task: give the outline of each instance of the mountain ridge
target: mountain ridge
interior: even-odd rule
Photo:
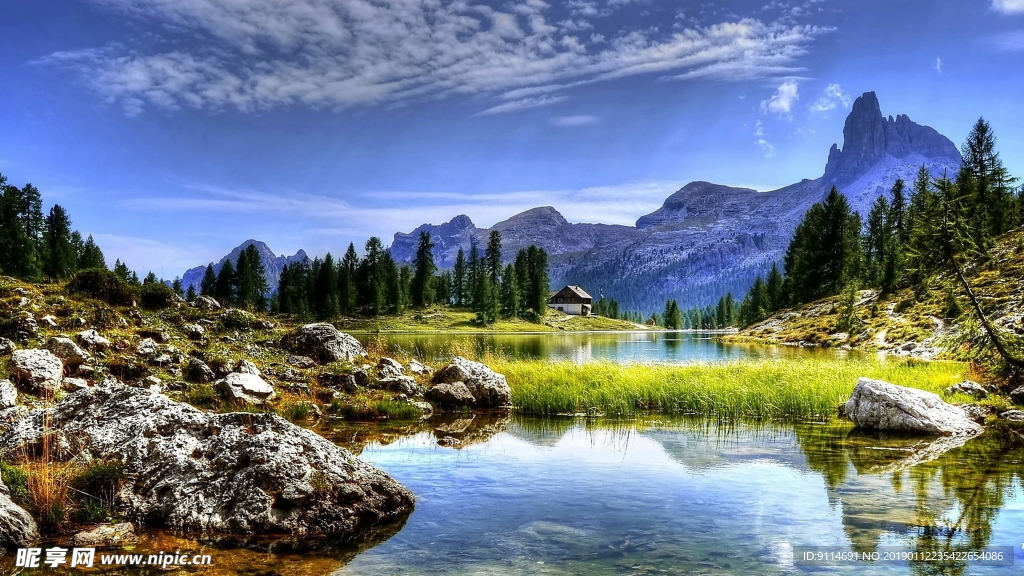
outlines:
[[[242,252],[251,245],[255,245],[265,268],[267,281],[271,293],[276,291],[279,281],[281,271],[285,265],[310,260],[304,250],[300,249],[293,256],[276,255],[264,242],[252,239],[248,239],[236,247],[216,263],[210,262],[209,264],[214,266],[214,272],[218,274],[226,262],[230,260],[233,265],[237,264],[238,259]],[[186,271],[182,276],[182,289],[187,290],[191,285],[198,294],[207,265],[200,265]]]

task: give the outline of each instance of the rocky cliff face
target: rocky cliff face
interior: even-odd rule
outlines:
[[[443,225],[422,225],[410,234],[397,233],[390,251],[397,261],[411,263],[419,231],[430,231],[435,241],[438,266],[450,267],[460,246],[467,250],[475,240],[482,248],[491,229],[501,231],[506,259],[514,256],[516,249],[533,243],[545,247],[551,256],[552,284],[580,284],[596,295],[601,293],[619,300],[627,308],[647,312],[661,308],[666,298],[677,298],[683,306],[709,305],[728,292],[743,295],[758,274],[766,273],[772,263],[780,261],[799,220],[812,204],[821,200],[834,184],[848,196],[853,207],[864,215],[878,196],[888,193],[897,177],[911,182],[922,164],[934,175],[956,170],[961,160],[955,144],[932,128],[914,123],[906,115],[884,118],[876,95],[870,91],[857,99],[845,123],[843,149],[833,144],[823,176],[767,192],[694,181],[671,195],[660,209],[637,220],[636,227],[570,223],[552,207],[535,208],[486,229],[478,228],[463,215]]]
[[[224,264],[230,260],[233,265],[237,264],[238,259],[242,252],[250,245],[255,245],[260,255],[261,260],[266,270],[266,277],[271,292],[276,292],[281,272],[285,265],[302,262],[309,259],[304,251],[300,250],[292,256],[276,255],[265,243],[250,239],[235,248],[214,265],[214,271],[219,273]],[[183,289],[187,290],[189,286],[193,286],[198,293],[206,268],[206,264],[187,270],[182,277],[182,283]]]

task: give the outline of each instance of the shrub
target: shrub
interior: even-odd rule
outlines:
[[[10,491],[10,495],[13,500],[21,504],[25,504],[28,497],[28,474],[23,467],[0,462],[0,476]]]
[[[83,295],[101,300],[116,306],[130,306],[140,299],[138,288],[127,283],[110,270],[98,268],[79,271],[68,283],[67,287],[70,292]]]
[[[161,282],[150,282],[142,286],[141,293],[141,305],[145,308],[153,310],[161,310],[172,306],[179,301],[179,297],[172,289]]]
[[[305,401],[286,403],[280,410],[279,414],[283,417],[292,422],[301,422],[309,419],[312,412],[312,405]]]
[[[76,511],[75,518],[82,522],[103,522],[113,515],[114,501],[116,494],[120,489],[125,477],[123,467],[118,464],[100,460],[96,460],[91,462],[73,478],[71,485],[76,495],[81,498],[81,507]]]

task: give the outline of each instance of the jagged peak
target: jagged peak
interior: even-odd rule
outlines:
[[[530,209],[515,215],[495,226],[496,228],[503,225],[523,223],[526,222],[546,222],[550,224],[565,225],[570,224],[559,211],[551,206],[543,206]]]

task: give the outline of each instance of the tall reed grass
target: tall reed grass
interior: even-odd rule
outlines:
[[[869,377],[940,393],[947,387],[963,379],[968,369],[965,364],[945,362],[918,362],[890,359],[804,359],[761,361],[756,360],[675,366],[594,362],[582,364],[491,357],[487,359],[490,367],[507,376],[517,413],[544,415],[589,413],[616,416],[632,416],[647,412],[692,414],[727,419],[780,419],[784,420],[827,419],[836,415],[837,406],[848,398],[860,376]]]

